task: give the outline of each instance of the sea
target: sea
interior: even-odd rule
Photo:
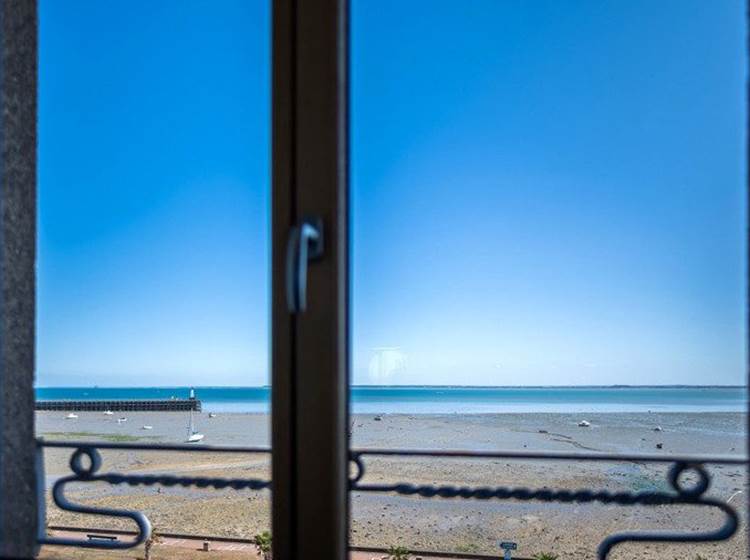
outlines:
[[[747,391],[746,387],[702,386],[515,387],[413,386],[352,386],[350,393],[350,405],[353,413],[406,413],[411,414],[434,413],[446,414],[544,412],[747,412]],[[189,397],[190,387],[41,387],[36,389],[36,400],[168,399]],[[194,387],[197,398],[201,400],[203,412],[269,412],[271,388],[267,387],[208,387]]]

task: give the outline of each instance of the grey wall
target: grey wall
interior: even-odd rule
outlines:
[[[34,373],[36,207],[36,115],[37,69],[37,0],[0,0],[0,218],[0,554],[4,557],[31,557],[35,549],[38,520],[35,466],[33,381]]]

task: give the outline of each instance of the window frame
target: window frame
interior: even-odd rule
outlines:
[[[348,0],[322,0],[318,2],[279,0],[273,6],[273,51],[272,316],[272,523],[274,539],[274,557],[280,560],[305,559],[343,560],[348,555],[348,397],[349,361],[348,138]],[[323,228],[323,256],[307,265],[307,309],[291,314],[284,287],[289,278],[289,238],[296,226],[309,217],[321,220]]]

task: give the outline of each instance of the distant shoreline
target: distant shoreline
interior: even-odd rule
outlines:
[[[524,387],[420,386],[352,386],[349,392],[353,412],[380,413],[405,412],[409,413],[556,412],[613,412],[666,410],[677,411],[746,411],[748,407],[747,391],[744,387],[712,386],[540,386]],[[188,397],[190,387],[181,387],[69,388],[36,389],[37,401],[173,400]],[[273,390],[269,387],[194,387],[196,397],[201,401],[203,410],[213,412],[262,412],[270,409]]]
[[[748,385],[700,385],[678,384],[652,385],[628,385],[624,384],[604,385],[409,385],[405,384],[399,385],[351,384],[350,388],[401,388],[405,389],[412,388],[439,389],[443,388],[450,389],[629,389],[633,388],[644,389],[704,389],[747,389]],[[153,389],[180,389],[193,386],[196,390],[203,389],[270,389],[271,385],[152,385],[146,386],[98,385],[48,385],[34,387],[41,390],[52,389]]]

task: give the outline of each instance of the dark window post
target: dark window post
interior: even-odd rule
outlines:
[[[0,408],[0,556],[26,558],[34,556],[39,523],[38,514],[34,422],[35,270],[36,230],[36,115],[37,77],[37,4],[35,0],[0,0],[0,39],[2,43],[0,61]]]
[[[272,425],[273,451],[273,538],[275,560],[344,560],[347,556],[348,530],[348,441],[347,429],[348,367],[348,238],[347,117],[348,23],[348,0],[279,0],[274,2],[273,55],[273,279],[272,283],[273,347]],[[291,305],[284,287],[290,277],[288,251],[297,245],[287,243],[303,222],[316,224],[319,244],[309,249],[316,255],[303,265],[306,269],[304,306],[294,298]]]

